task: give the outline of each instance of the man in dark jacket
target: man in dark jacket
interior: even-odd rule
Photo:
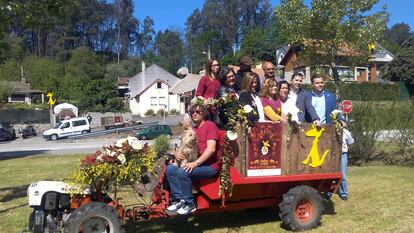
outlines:
[[[239,66],[240,68],[236,74],[236,79],[234,87],[237,92],[240,93],[241,89],[241,85],[243,80],[244,74],[247,72],[252,72],[251,67],[253,65],[253,61],[251,57],[247,56],[242,56],[244,57],[241,57]],[[260,80],[258,77],[257,80],[256,92],[259,93],[261,88],[260,85]]]
[[[336,100],[336,96],[332,93],[324,89],[324,77],[320,75],[315,75],[311,77],[312,89],[313,90],[306,94],[305,101],[306,106],[312,105],[313,108],[306,109],[305,116],[307,122],[312,122],[319,127],[322,124],[329,124],[333,123],[331,116],[330,116],[333,110],[337,109]],[[340,114],[337,115],[338,119],[344,127],[347,125]]]

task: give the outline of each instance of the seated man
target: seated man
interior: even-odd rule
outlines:
[[[194,202],[194,198],[192,194],[192,180],[210,178],[215,176],[218,174],[221,167],[221,161],[218,157],[219,147],[219,131],[216,125],[212,121],[205,120],[209,113],[202,105],[193,105],[190,110],[191,117],[195,125],[195,129],[197,140],[197,144],[199,153],[199,157],[193,162],[186,163],[183,167],[178,167],[172,164],[168,165],[166,171],[166,175],[170,189],[172,203],[167,209],[167,214],[176,214],[176,213],[184,215],[195,211],[196,207]],[[178,160],[184,159],[183,155],[176,153],[175,156]]]
[[[307,107],[310,105],[314,108],[306,108],[305,117],[307,122],[312,122],[319,127],[323,124],[331,124],[332,120],[330,114],[337,108],[336,101],[336,96],[332,93],[328,91],[324,90],[324,80],[323,76],[319,75],[313,75],[311,78],[312,90],[307,95],[305,99]],[[342,116],[338,113],[338,119],[343,126],[347,126],[343,120]]]

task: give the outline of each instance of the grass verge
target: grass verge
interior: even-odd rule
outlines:
[[[349,167],[349,174],[350,197],[347,202],[341,201],[337,196],[333,197],[336,213],[325,214],[320,227],[310,232],[408,232],[414,232],[414,195],[412,191],[414,187],[414,167],[373,165],[361,167]],[[21,158],[0,160],[0,172],[2,179],[0,179],[0,233],[18,232],[27,227],[27,219],[31,210],[27,204],[26,189],[30,183],[39,180],[53,180],[62,179],[72,172],[76,165],[76,161],[84,155],[46,155]],[[247,233],[254,232],[287,232],[280,227],[280,222],[275,209],[265,209],[261,211],[244,211],[198,215],[187,218],[160,219],[143,222],[131,222],[126,225],[127,232],[243,232]]]

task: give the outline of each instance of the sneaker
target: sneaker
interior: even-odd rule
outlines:
[[[176,202],[169,206],[166,211],[167,211],[168,214],[176,213],[181,207],[185,205],[185,204],[184,200],[180,200],[179,202]]]
[[[178,214],[182,215],[186,215],[188,214],[196,211],[196,206],[193,204],[186,204],[182,206],[177,212]]]
[[[340,199],[344,200],[342,201],[347,201],[348,199],[348,197],[344,195],[339,197],[341,198]]]

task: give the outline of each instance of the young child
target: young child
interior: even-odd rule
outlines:
[[[342,179],[340,184],[339,195],[342,200],[346,201],[348,198],[348,189],[346,177],[347,173],[348,153],[348,147],[354,143],[354,140],[350,132],[345,128],[343,128],[343,139],[342,144],[341,163],[341,167]]]
[[[195,161],[198,157],[198,150],[197,143],[196,134],[193,128],[193,123],[190,116],[187,114],[185,114],[183,119],[182,124],[184,130],[181,135],[181,141],[180,145],[177,150],[176,153],[181,153],[185,158],[185,159],[181,161],[175,160],[174,164],[175,164],[180,167],[183,167],[187,162],[191,162]]]

